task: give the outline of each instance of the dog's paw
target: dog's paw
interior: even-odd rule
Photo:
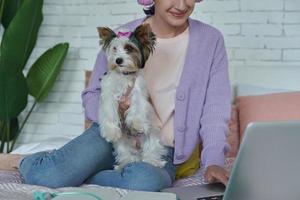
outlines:
[[[148,130],[147,126],[148,125],[142,122],[144,121],[137,119],[135,120],[134,120],[128,124],[127,125],[132,131],[133,129],[133,133],[142,133],[146,134],[147,130]]]
[[[101,133],[101,135],[107,140],[105,141],[111,142],[115,142],[119,140],[122,136],[122,132],[121,132],[120,128],[112,126],[108,127],[103,127]]]
[[[121,135],[122,137],[121,132],[120,132],[114,131],[116,132],[113,132],[109,134],[106,134],[108,135],[104,138],[109,142],[114,142],[118,141],[121,137]]]
[[[114,170],[121,170],[123,167],[120,165],[114,165]]]
[[[163,160],[159,160],[161,161],[156,162],[156,166],[162,168],[166,165],[167,161]]]
[[[137,121],[133,121],[132,123],[132,127],[131,128],[140,133],[141,133],[145,132],[145,128],[142,123],[138,120]]]

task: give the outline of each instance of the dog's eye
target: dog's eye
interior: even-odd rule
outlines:
[[[113,51],[116,51],[118,49],[115,47],[113,47]]]
[[[128,45],[127,44],[124,48],[126,51],[130,53],[133,52],[134,48],[132,46]]]

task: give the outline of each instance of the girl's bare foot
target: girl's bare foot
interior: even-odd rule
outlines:
[[[19,154],[0,154],[0,170],[1,170],[17,171],[18,170],[19,164],[21,160],[21,159],[23,156]]]

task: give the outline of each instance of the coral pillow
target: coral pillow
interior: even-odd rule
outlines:
[[[269,94],[264,95],[250,96],[243,96],[237,97],[237,102],[239,119],[240,133],[240,141],[244,133],[246,127],[250,122],[263,121],[267,121],[290,120],[300,120],[300,91],[298,92],[289,92]]]
[[[227,141],[230,146],[230,151],[225,155],[228,157],[236,157],[239,147],[239,141],[240,143],[239,136],[239,131],[238,116],[237,107],[236,105],[232,105],[231,114],[231,118],[229,122],[229,131],[227,137]]]

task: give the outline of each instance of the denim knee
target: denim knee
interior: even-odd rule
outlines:
[[[34,170],[32,170],[34,164],[36,160],[40,157],[44,157],[45,154],[47,154],[47,152],[37,152],[39,153],[35,153],[35,154],[23,157],[19,165],[19,171],[26,183],[32,182],[31,179],[32,175],[33,177]]]
[[[52,168],[51,173],[50,175],[49,172],[51,171],[46,169],[47,166],[50,166],[51,160],[47,154],[50,154],[47,152],[40,152],[38,153],[24,157],[21,162],[19,168],[20,173],[22,176],[26,184],[31,184],[50,187],[54,188],[61,187],[64,185],[62,180],[58,177],[59,172],[54,172]]]
[[[53,188],[71,186],[80,186],[86,179],[100,170],[107,169],[111,169],[114,162],[112,151],[112,146],[101,137],[97,126],[94,123],[87,131],[71,141],[58,150],[54,150],[50,152],[40,152],[23,158],[19,166],[19,170],[25,181],[25,183],[45,186]]]
[[[123,186],[121,187],[135,190],[148,191],[159,191],[164,188],[169,187],[172,185],[172,180],[167,171],[164,169],[159,168],[147,163],[143,162],[133,162],[135,163],[131,163],[124,167],[122,174],[127,177],[126,181],[123,182]]]
[[[63,169],[59,167],[59,160],[57,160],[55,154],[59,154],[62,153],[54,149],[55,152],[40,152],[26,157],[20,162],[19,170],[26,184],[31,184],[49,187],[54,188],[70,186],[77,186],[81,184],[81,180],[77,177],[70,174]]]

